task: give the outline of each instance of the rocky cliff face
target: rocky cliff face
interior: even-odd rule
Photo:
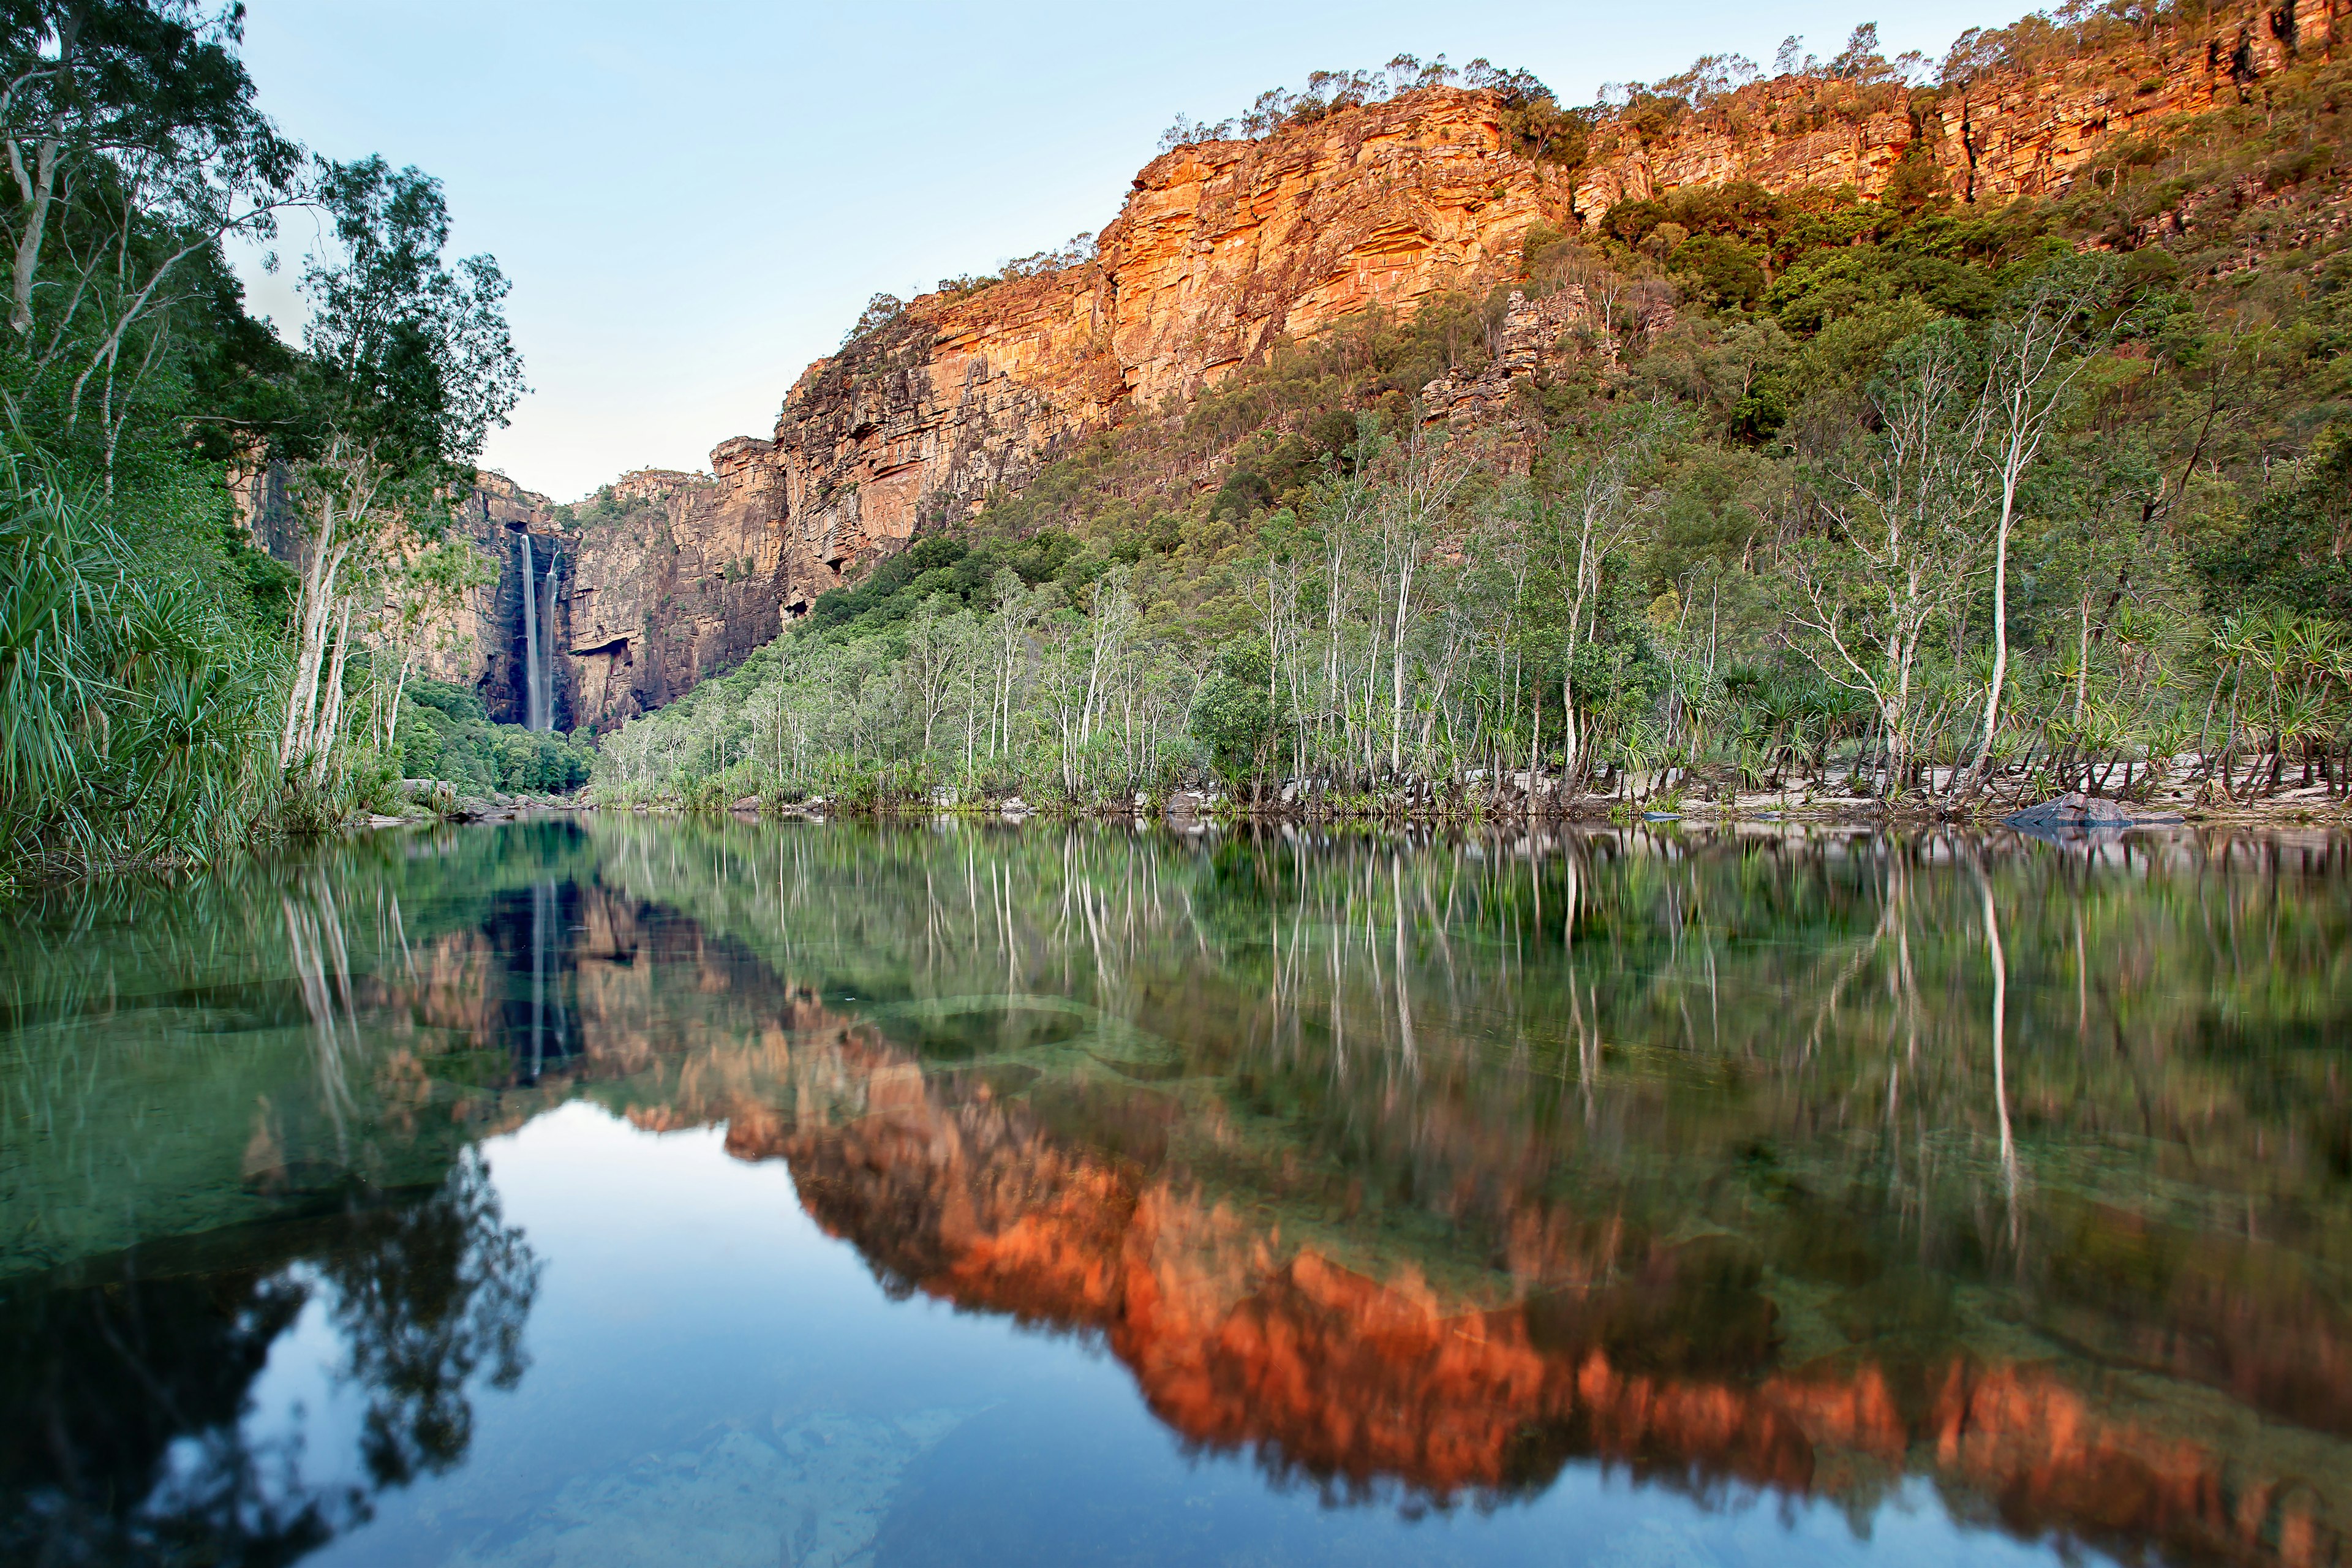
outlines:
[[[2345,0],[2289,0],[2283,9],[2243,7],[2043,68],[1991,65],[1963,86],[1930,90],[1792,76],[1756,84],[1667,120],[1628,110],[1602,122],[1574,171],[1521,155],[1495,93],[1439,88],[1339,112],[1259,140],[1208,142],[1168,152],[1143,168],[1090,261],[968,292],[930,294],[805,371],[789,391],[772,439],[733,438],[712,453],[712,475],[629,474],[577,531],[576,567],[566,575],[567,720],[607,729],[740,660],[824,591],[856,576],[924,529],[971,515],[992,489],[1017,490],[1076,437],[1185,398],[1265,353],[1276,337],[1307,338],[1372,305],[1408,314],[1436,294],[1509,280],[1529,228],[1593,226],[1614,202],[1745,179],[1776,192],[1844,185],[1876,195],[1907,160],[1926,160],[1954,195],[1979,204],[2063,193],[2129,139],[2172,118],[2259,96],[2278,69],[2333,47]],[[1441,416],[1465,420],[1492,410],[1567,327],[1590,321],[1578,299],[1515,305],[1497,362],[1478,380],[1433,384],[1428,399]],[[499,687],[495,659],[478,676]]]
[[[418,644],[418,674],[476,689],[494,722],[522,723],[527,710],[524,553],[531,562],[532,604],[552,585],[551,693],[555,729],[606,728],[673,700],[707,674],[725,669],[778,634],[784,617],[805,608],[813,595],[838,584],[857,556],[822,533],[808,542],[783,524],[790,511],[772,492],[776,470],[749,459],[771,445],[739,438],[713,452],[715,476],[652,469],[626,474],[582,508],[562,508],[499,473],[484,472],[453,508],[455,531],[479,556],[482,579],[454,609],[425,627]],[[279,476],[241,475],[235,492],[257,543],[291,562],[303,546]],[[881,552],[867,546],[865,564]]]
[[[1790,76],[1748,86],[1655,131],[1638,114],[1623,114],[1600,127],[1592,159],[1578,176],[1575,205],[1582,222],[1594,223],[1614,202],[1748,179],[1775,192],[1850,184],[1867,196],[1881,193],[1906,155],[1923,155],[1936,166],[1952,195],[1979,203],[2065,193],[2126,139],[2225,104],[2262,101],[2263,83],[2299,58],[2326,55],[2346,23],[2344,0],[2288,0],[2283,7],[2219,6],[2198,24],[2158,29],[2090,57],[2058,59],[2040,68],[1991,65],[1962,85],[1929,90]]]
[[[713,451],[711,476],[650,470],[624,475],[597,502],[576,509],[578,563],[568,607],[567,645],[580,721],[603,729],[671,700],[705,675],[727,669],[778,634],[786,616],[803,610],[815,595],[839,584],[859,547],[845,548],[839,534],[811,527],[815,514],[787,502],[777,466],[762,459],[771,444],[739,438]]]

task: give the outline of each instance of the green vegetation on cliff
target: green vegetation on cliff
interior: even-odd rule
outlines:
[[[2352,788],[2352,589],[2347,589],[2346,428],[2352,399],[2352,254],[2342,238],[2352,68],[2319,56],[2264,80],[2260,94],[2139,140],[2066,197],[1990,207],[1960,202],[1924,160],[1877,197],[1732,184],[1618,204],[1589,233],[1528,232],[1516,279],[1289,342],[1178,409],[1100,434],[965,524],[921,540],[721,681],[622,731],[599,760],[599,785],[616,798],[1005,796],[1091,804],[1189,784],[1501,804],[1615,792],[1802,790],[1956,804],[2031,785],[2239,800],[2311,784]],[[1934,84],[1910,89],[1862,34],[1823,79],[1826,92],[1956,91],[1990,62],[2095,57],[2135,24],[2116,8],[1969,37]],[[1536,374],[1478,380],[1545,305],[1563,322]],[[1648,113],[1716,113],[1705,70],[1634,94]],[[1484,386],[1483,413],[1453,417],[1437,394]]]

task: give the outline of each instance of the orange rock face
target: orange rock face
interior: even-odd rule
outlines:
[[[1557,172],[1508,154],[1493,94],[1433,89],[1264,139],[1180,147],[1142,170],[1120,215],[1101,233],[1096,258],[1049,275],[1003,281],[968,296],[932,295],[805,372],[788,396],[772,443],[746,456],[774,469],[779,527],[842,563],[898,547],[920,527],[969,514],[992,489],[1018,489],[1070,438],[1196,391],[1264,352],[1277,336],[1308,337],[1375,304],[1408,312],[1444,289],[1484,286],[1513,274],[1524,233],[1536,223],[1572,220],[1570,184]]]
[[[2300,11],[2217,13],[2202,28],[2041,71],[1997,70],[1930,98],[1793,77],[1755,85],[1651,138],[1623,116],[1601,126],[1591,159],[1572,175],[1515,152],[1494,93],[1450,89],[1422,89],[1254,140],[1179,147],[1146,165],[1091,261],[1046,276],[1003,282],[970,296],[926,295],[896,321],[808,368],[790,393],[772,446],[737,443],[728,460],[772,466],[777,525],[835,566],[897,547],[925,524],[967,514],[992,488],[1018,489],[1069,437],[1192,394],[1264,353],[1276,337],[1308,338],[1373,305],[1409,314],[1434,294],[1509,279],[1529,228],[1591,226],[1618,200],[1748,179],[1776,192],[1845,184],[1874,196],[1916,142],[1962,200],[1990,202],[2062,192],[2118,139],[2236,98],[2291,58],[2326,48],[2336,26],[2328,6],[2304,3]]]
[[[1997,68],[1936,93],[1788,76],[1739,89],[1659,128],[1622,113],[1597,128],[1588,161],[1572,172],[1520,155],[1494,93],[1437,87],[1326,116],[1264,138],[1181,146],[1146,164],[1090,261],[964,293],[929,294],[806,370],[790,390],[772,439],[733,438],[712,452],[712,476],[628,475],[614,489],[646,502],[622,526],[584,537],[566,609],[576,721],[607,728],[736,663],[814,600],[928,529],[971,515],[992,490],[1016,491],[1078,437],[1192,395],[1286,337],[1304,340],[1373,305],[1409,314],[1435,295],[1511,280],[1528,229],[1591,227],[1614,202],[1745,180],[1776,192],[1845,185],[1874,196],[1907,157],[1927,159],[1952,195],[1978,205],[2064,192],[2123,139],[2261,91],[2267,77],[2333,47],[2341,0],[2290,0],[2284,10],[2243,7],[2039,69]],[[1509,352],[1531,363],[1572,326],[1573,303],[1544,300],[1515,315]],[[1484,382],[1432,384],[1440,416],[1472,420],[1501,405],[1508,371]]]
[[[2298,58],[2326,54],[2342,23],[2336,0],[2294,0],[2283,9],[2221,7],[2193,26],[2164,29],[2096,56],[2059,60],[2042,69],[1990,69],[1964,85],[1925,95],[1787,76],[1745,88],[1651,138],[1624,118],[1603,126],[1575,191],[1578,214],[1589,225],[1616,201],[1748,179],[1776,192],[1850,184],[1865,196],[1880,194],[1916,140],[1959,200],[1982,203],[2063,193],[2119,141],[2227,103],[2259,100],[2259,84]]]

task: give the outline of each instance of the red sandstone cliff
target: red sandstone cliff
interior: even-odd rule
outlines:
[[[2124,140],[2220,104],[2255,100],[2282,68],[2334,48],[2346,0],[2289,0],[2282,9],[2241,5],[2034,68],[1992,66],[1959,85],[1932,89],[1790,76],[1740,89],[1661,124],[1633,112],[1604,120],[1573,171],[1520,154],[1496,93],[1436,87],[1330,114],[1261,139],[1183,145],[1144,167],[1090,261],[966,293],[930,294],[805,371],[792,386],[771,439],[734,438],[713,451],[713,476],[631,474],[614,488],[630,504],[623,522],[584,532],[568,609],[574,717],[603,728],[662,703],[758,647],[814,599],[931,525],[970,515],[992,489],[1018,489],[1074,437],[1189,396],[1286,337],[1306,338],[1374,304],[1407,314],[1437,293],[1509,280],[1528,228],[1591,226],[1617,201],[1748,179],[1776,192],[1844,185],[1875,195],[1906,157],[1927,159],[1954,195],[1977,205],[2063,193]],[[1432,387],[1448,411],[1467,417],[1496,403],[1496,385]],[[1566,322],[1514,316],[1528,363]]]

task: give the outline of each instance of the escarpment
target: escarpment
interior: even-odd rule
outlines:
[[[736,437],[713,450],[710,474],[632,473],[573,511],[574,554],[562,579],[566,718],[604,730],[665,703],[772,637],[826,590],[854,580],[921,532],[971,518],[992,493],[1016,493],[1078,439],[1128,420],[1160,416],[1288,339],[1308,339],[1374,306],[1408,316],[1435,296],[1515,281],[1529,230],[1590,231],[1616,203],[1745,181],[1776,193],[1843,187],[1874,198],[1901,179],[1980,208],[2064,194],[2168,125],[2229,104],[2257,103],[2280,71],[2333,50],[2345,0],[2290,0],[2283,9],[2240,7],[2081,49],[2053,45],[2044,64],[1995,60],[1937,87],[1790,74],[1662,111],[1643,100],[1600,119],[1574,164],[1532,156],[1513,133],[1510,106],[1494,90],[1428,88],[1292,123],[1260,138],[1183,144],[1146,164],[1089,258],[1054,270],[921,296],[799,375],[768,438]],[[1514,382],[1570,352],[1613,353],[1616,343],[1579,297],[1515,303],[1490,362],[1430,384],[1423,404],[1455,426],[1506,410]],[[2154,219],[2157,233],[2178,232],[2188,216]],[[478,655],[474,679],[498,683]]]

